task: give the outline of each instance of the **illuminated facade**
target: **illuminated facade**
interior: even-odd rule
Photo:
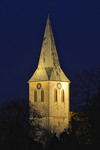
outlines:
[[[50,22],[49,13],[48,16],[45,31],[42,46],[39,61],[38,66],[35,72],[29,81],[29,103],[34,105],[37,110],[42,116],[42,118],[40,120],[40,124],[44,127],[51,130],[53,132],[59,133],[63,131],[66,128],[68,128],[69,122],[69,86],[70,82],[69,80],[61,69],[57,53],[56,47],[52,30]]]

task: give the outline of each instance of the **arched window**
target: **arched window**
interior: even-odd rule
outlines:
[[[61,93],[61,102],[64,102],[64,90],[62,88]]]
[[[54,92],[54,101],[57,102],[57,89],[55,89]]]
[[[42,88],[41,93],[41,102],[44,102],[44,90]]]
[[[34,102],[37,102],[37,90],[35,88],[34,93]]]

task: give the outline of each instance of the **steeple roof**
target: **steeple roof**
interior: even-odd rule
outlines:
[[[57,54],[56,47],[54,39],[52,30],[50,22],[49,15],[48,16],[46,25],[43,41],[41,51],[39,62],[38,67],[56,67],[60,65],[59,62],[58,56]]]
[[[62,70],[60,66],[60,65],[57,52],[55,43],[53,34],[51,25],[50,21],[49,14],[48,12],[48,17],[47,19],[45,31],[43,41],[41,50],[40,57],[38,65],[38,67],[33,75],[29,81],[29,82],[42,81],[66,81],[68,82],[69,80],[65,75]]]

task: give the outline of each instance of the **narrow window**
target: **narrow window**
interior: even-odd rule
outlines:
[[[54,101],[57,102],[57,89],[55,89],[54,92]]]
[[[35,88],[34,93],[34,102],[37,102],[37,90]]]
[[[62,88],[61,95],[61,102],[64,102],[64,90]]]
[[[44,102],[44,90],[42,88],[41,93],[41,102]]]

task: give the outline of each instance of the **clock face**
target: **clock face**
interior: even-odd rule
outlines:
[[[38,90],[39,89],[41,88],[41,84],[39,82],[37,85]]]
[[[61,89],[62,86],[61,83],[58,83],[57,85],[58,89]]]

